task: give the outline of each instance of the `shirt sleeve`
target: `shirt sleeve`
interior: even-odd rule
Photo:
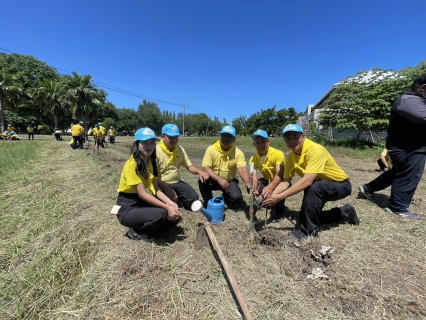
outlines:
[[[413,95],[409,95],[404,97],[403,96],[401,103],[398,108],[397,111],[398,114],[412,122],[417,123],[426,123],[426,104],[425,100],[420,97]]]

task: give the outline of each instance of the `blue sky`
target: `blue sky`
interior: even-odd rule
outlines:
[[[182,112],[186,104],[185,113],[205,113],[212,118],[216,116],[229,122],[241,115],[248,117],[257,112],[275,106],[277,110],[293,107],[301,113],[310,104],[315,104],[333,84],[350,75],[376,67],[398,70],[410,66],[414,67],[426,58],[426,35],[424,27],[426,4],[423,0],[371,0],[345,1],[341,0],[269,1],[252,0],[238,1],[155,0],[150,1],[136,0],[115,1],[109,0],[15,0],[2,2],[0,24],[0,52],[31,55],[60,70],[92,75],[95,82],[101,86],[106,85],[138,95],[134,96],[107,89],[108,99],[118,107],[137,108],[144,98],[157,102],[162,111]]]

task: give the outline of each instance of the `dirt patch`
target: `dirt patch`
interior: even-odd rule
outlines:
[[[287,235],[280,230],[272,229],[268,229],[270,228],[259,231],[257,236],[255,238],[255,242],[260,245],[265,246],[267,246],[276,249],[280,249],[284,244],[289,242],[292,239]]]

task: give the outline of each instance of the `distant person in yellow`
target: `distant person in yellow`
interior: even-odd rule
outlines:
[[[391,159],[388,153],[386,147],[382,152],[379,159],[377,160],[377,164],[378,164],[380,168],[379,172],[383,172],[386,171],[390,169]]]
[[[62,139],[62,130],[55,127],[54,130],[54,138],[56,138],[56,141],[61,141]]]
[[[183,203],[184,207],[189,210],[193,202],[199,199],[198,193],[187,183],[181,180],[179,169],[183,167],[193,174],[199,175],[199,180],[203,183],[209,179],[209,175],[196,167],[192,164],[183,148],[179,144],[179,136],[181,136],[179,129],[175,124],[166,124],[166,125],[162,127],[161,141],[156,145],[157,166],[160,181],[167,184],[176,194],[179,202]]]
[[[110,126],[110,128],[108,132],[109,138],[110,143],[113,144],[115,143],[115,138],[116,132],[113,126]]]
[[[268,198],[263,201],[263,205],[268,206],[272,205],[291,196],[303,191],[304,193],[300,215],[301,224],[300,229],[290,232],[289,235],[299,240],[305,240],[309,235],[317,236],[321,224],[335,224],[342,220],[346,221],[353,225],[358,225],[360,223],[353,205],[349,203],[340,208],[336,207],[329,210],[323,210],[324,205],[329,201],[334,201],[346,198],[351,194],[352,188],[349,178],[346,174],[337,164],[333,158],[325,148],[319,144],[307,139],[300,125],[296,124],[289,124],[283,129],[282,134],[285,143],[291,151],[285,162],[283,180],[280,184]],[[302,178],[291,184],[292,179],[296,173]]]
[[[157,169],[155,157],[156,147],[156,141],[158,141],[153,130],[149,128],[141,128],[135,134],[135,140],[131,152],[132,154],[125,164],[121,174],[117,203],[119,207],[117,214],[118,219],[121,224],[129,228],[126,234],[127,238],[142,242],[151,242],[161,229],[176,225],[180,220],[181,214],[176,204],[164,194],[158,186]]]
[[[253,145],[256,149],[256,154],[250,158],[250,163],[254,163],[253,182],[253,192],[254,196],[261,196],[260,200],[267,199],[281,182],[283,177],[285,156],[283,152],[270,146],[270,140],[266,131],[259,129],[252,134]],[[285,199],[275,204],[275,212],[271,222],[276,223],[282,220],[284,216],[284,205]],[[258,171],[261,173],[262,177],[258,177]]]
[[[246,161],[243,152],[234,145],[236,137],[236,131],[234,127],[230,126],[224,126],[221,131],[219,140],[214,144],[208,147],[205,153],[202,163],[202,170],[208,173],[209,178],[207,182],[198,181],[200,192],[204,201],[203,205],[206,207],[209,200],[213,198],[212,190],[222,190],[224,197],[226,205],[234,205],[240,203],[243,199],[242,192],[238,185],[239,181],[237,178],[237,170],[240,177],[243,181],[248,191],[250,192],[250,176],[246,167]]]
[[[34,126],[33,128],[31,124],[30,124],[27,126],[28,140],[34,140]]]
[[[98,149],[100,145],[103,149],[105,146],[105,139],[106,131],[105,127],[102,126],[102,123],[99,122],[97,125],[96,130],[96,141],[97,147]]]
[[[2,133],[1,133],[0,137],[2,138],[0,139],[8,140],[9,134],[8,136],[9,131],[7,130],[6,130]]]
[[[72,149],[75,150],[78,148],[77,143],[77,141],[81,149],[83,149],[83,143],[82,136],[84,135],[85,131],[82,125],[83,125],[83,121],[80,121],[79,123],[72,126],[71,131],[74,142],[73,141]]]
[[[19,136],[13,131],[9,132],[8,135],[9,135],[7,140],[20,140]]]
[[[15,127],[14,129],[13,125],[9,124],[7,126],[7,131],[12,132],[10,131],[15,131]]]

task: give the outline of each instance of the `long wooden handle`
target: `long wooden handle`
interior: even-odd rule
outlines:
[[[234,292],[237,298],[244,315],[247,320],[253,320],[250,314],[247,306],[240,290],[237,284],[237,282],[230,268],[218,243],[209,223],[206,223],[206,230],[209,237],[220,259],[221,263],[230,282]]]

